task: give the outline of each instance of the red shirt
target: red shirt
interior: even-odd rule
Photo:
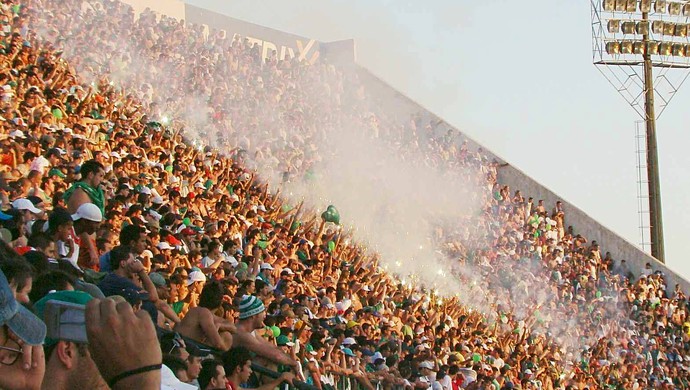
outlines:
[[[454,376],[451,382],[452,384],[452,390],[460,390],[464,382],[464,378],[459,378],[458,376]]]

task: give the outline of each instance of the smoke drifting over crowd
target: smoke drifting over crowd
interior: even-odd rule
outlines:
[[[340,210],[343,233],[353,230],[353,240],[366,243],[368,253],[379,253],[381,267],[398,277],[405,286],[412,283],[445,297],[457,296],[461,303],[480,311],[499,323],[507,314],[538,331],[548,332],[564,345],[579,346],[593,341],[599,333],[593,332],[586,341],[577,337],[577,321],[555,306],[557,292],[549,286],[550,273],[538,260],[519,262],[512,256],[528,255],[528,248],[521,253],[506,251],[504,262],[514,262],[511,274],[494,273],[478,259],[465,259],[465,253],[493,245],[503,226],[479,226],[477,216],[496,212],[485,208],[486,200],[494,194],[482,181],[488,173],[481,166],[447,168],[436,163],[425,145],[439,133],[447,135],[446,142],[460,148],[462,140],[438,123],[432,125],[432,132],[424,132],[425,123],[410,117],[408,112],[383,111],[367,95],[368,86],[361,83],[355,74],[346,74],[332,65],[316,64],[318,79],[301,79],[299,71],[266,66],[264,74],[243,74],[233,67],[235,58],[221,51],[210,51],[189,63],[155,46],[157,37],[152,31],[144,30],[134,35],[123,33],[117,47],[99,47],[89,40],[98,32],[97,23],[114,23],[110,20],[93,20],[86,17],[75,18],[68,31],[45,31],[47,40],[64,35],[65,57],[74,63],[85,79],[96,83],[105,74],[116,88],[122,88],[144,103],[148,119],[182,131],[191,143],[213,147],[256,168],[260,180],[266,181],[295,204],[304,199],[306,208],[319,213],[333,204]],[[88,50],[111,51],[109,63],[90,62]],[[212,33],[208,42],[226,46],[234,44],[231,36],[225,44],[220,34]],[[149,47],[155,55],[142,53],[141,47]],[[176,21],[170,21],[171,28],[179,28]],[[129,41],[130,36],[137,36],[138,42]],[[241,76],[224,77],[238,72]]]

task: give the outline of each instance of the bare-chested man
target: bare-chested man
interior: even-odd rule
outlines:
[[[199,303],[198,307],[190,308],[180,323],[175,326],[175,330],[182,335],[196,341],[220,350],[227,350],[233,346],[233,336],[236,332],[235,325],[230,321],[214,315],[213,311],[217,310],[221,305],[223,300],[223,288],[221,284],[217,282],[211,282],[205,285],[199,297]]]
[[[242,298],[239,307],[240,314],[237,326],[230,321],[219,317],[213,314],[222,304],[224,294],[222,285],[215,280],[205,285],[201,293],[198,307],[191,308],[181,322],[176,325],[175,330],[182,335],[203,344],[225,351],[232,347],[243,346],[260,356],[280,364],[291,366],[295,366],[296,362],[274,345],[252,334],[254,330],[261,329],[266,315],[264,305],[259,298],[249,295]]]

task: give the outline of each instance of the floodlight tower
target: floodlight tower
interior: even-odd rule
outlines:
[[[651,249],[651,255],[664,263],[663,225],[656,136],[656,121],[663,112],[675,94],[690,74],[690,0],[591,0],[593,44],[593,62],[611,84],[643,119],[646,125],[646,164],[648,183]]]

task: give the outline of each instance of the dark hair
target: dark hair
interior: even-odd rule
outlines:
[[[28,151],[30,152],[25,152],[22,156],[22,160],[25,162],[29,162],[27,161],[37,157],[37,155],[33,152],[32,152]]]
[[[61,291],[65,290],[70,286],[74,286],[75,281],[73,277],[62,271],[52,271],[50,272],[44,273],[38,276],[34,282],[33,287],[29,295],[32,302],[36,302],[45,296],[51,291]]]
[[[208,251],[209,253],[213,251],[217,248],[221,246],[221,245],[218,241],[214,240],[210,242],[208,246]]]
[[[120,245],[124,246],[128,246],[139,239],[141,235],[146,230],[137,225],[128,225],[124,227],[120,232],[119,237]]]
[[[180,357],[180,352],[184,345],[181,341],[181,336],[176,332],[172,332],[161,335],[160,342],[162,353]]]
[[[23,289],[26,285],[28,281],[33,275],[33,270],[31,265],[22,257],[18,254],[13,249],[3,242],[0,246],[0,268],[5,275],[9,283],[15,282],[17,290]]]
[[[29,233],[30,236],[36,234],[40,233],[44,233],[44,228],[47,229],[48,220],[40,219],[39,220],[35,220],[31,225],[31,230]]]
[[[122,245],[114,248],[110,251],[110,262],[111,270],[115,271],[120,268],[120,262],[125,261],[128,259],[131,253],[131,247]]]
[[[207,359],[202,362],[202,367],[197,379],[199,383],[199,388],[203,390],[207,387],[213,377],[214,378],[217,374],[217,366],[223,366],[223,362],[219,360],[215,359]]]
[[[24,258],[30,263],[33,268],[35,276],[49,271],[52,269],[57,269],[57,264],[55,267],[51,267],[51,264],[47,256],[42,252],[36,250],[32,250],[24,254]]]
[[[57,207],[60,201],[63,199],[64,193],[63,191],[57,191],[53,194],[51,203],[53,208]]]
[[[236,245],[236,242],[233,240],[229,239],[225,241],[223,245],[223,250],[224,252],[228,252],[232,247]]]
[[[162,359],[162,363],[168,367],[175,374],[176,378],[179,371],[187,371],[188,367],[187,363],[180,357],[168,354],[164,354]]]
[[[205,285],[199,297],[199,302],[198,306],[213,310],[217,308],[221,305],[224,293],[223,286],[219,282],[215,281],[211,281]]]
[[[255,292],[258,293],[266,286],[269,284],[260,279],[256,279],[254,282]]]
[[[34,178],[35,177],[42,177],[42,173],[36,170],[32,170],[27,174],[27,178],[30,180]],[[34,205],[38,203],[31,202],[34,204]],[[29,196],[28,198],[30,198]],[[40,201],[40,198],[39,199]]]
[[[178,274],[174,274],[170,276],[170,284],[174,284],[179,285],[187,282],[186,281],[186,280],[182,275]],[[203,290],[202,293],[203,295]]]
[[[100,170],[105,170],[104,166],[96,160],[92,159],[85,162],[81,165],[80,171],[81,177],[81,182],[88,178],[89,174],[92,173],[96,174]]]
[[[226,376],[230,376],[234,373],[236,368],[244,366],[246,362],[251,360],[251,355],[248,349],[244,347],[234,347],[222,354],[222,359],[224,368],[226,372]]]
[[[52,243],[54,242],[52,238],[45,233],[40,232],[35,234],[34,234],[29,237],[27,242],[27,246],[39,249],[44,250]]]
[[[48,229],[51,234],[55,234],[60,226],[70,223],[73,223],[72,214],[68,212],[68,210],[62,207],[58,207],[53,210],[50,214],[48,219],[49,229]]]

